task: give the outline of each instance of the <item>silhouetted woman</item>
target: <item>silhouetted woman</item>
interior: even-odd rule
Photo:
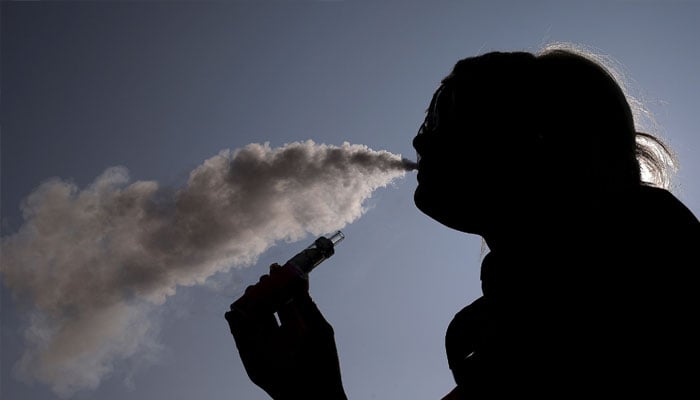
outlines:
[[[447,358],[457,386],[446,398],[501,398],[505,395],[569,398],[583,395],[600,397],[656,394],[668,399],[674,393],[697,391],[698,290],[693,272],[699,266],[700,224],[691,212],[666,189],[673,158],[668,148],[654,136],[636,131],[633,114],[624,92],[609,71],[593,59],[571,50],[550,49],[539,54],[493,52],[459,61],[432,97],[426,118],[413,142],[419,158],[415,204],[424,213],[450,228],[481,236],[489,247],[481,269],[483,295],[456,314],[446,333]],[[284,270],[274,265],[271,274],[249,289],[238,303],[249,312],[231,312],[226,314],[248,375],[274,398],[345,398],[331,329],[309,297],[303,279],[287,285]],[[281,311],[282,327],[271,321],[271,310]],[[294,292],[295,301],[283,305],[286,294]],[[320,374],[313,384],[304,378]]]

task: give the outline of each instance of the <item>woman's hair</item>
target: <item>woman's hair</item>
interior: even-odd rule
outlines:
[[[573,179],[596,179],[616,186],[645,185],[669,188],[672,175],[676,168],[676,159],[671,149],[654,134],[644,132],[640,125],[641,117],[650,115],[637,100],[626,92],[624,81],[619,73],[606,58],[572,45],[557,43],[545,47],[535,54],[526,52],[492,52],[458,61],[434,95],[426,119],[426,125],[449,125],[459,131],[474,131],[474,123],[482,124],[477,127],[500,132],[496,140],[527,151],[537,148],[549,148],[548,161],[558,163],[553,168],[562,169]]]
[[[541,57],[549,55],[566,54],[583,58],[598,65],[618,86],[622,92],[631,110],[633,118],[635,139],[635,156],[639,165],[641,183],[646,185],[670,189],[673,176],[678,168],[678,160],[672,148],[659,137],[658,126],[651,112],[644,106],[643,102],[631,93],[628,89],[627,81],[623,72],[623,68],[610,57],[571,43],[557,42],[546,45],[536,54]]]

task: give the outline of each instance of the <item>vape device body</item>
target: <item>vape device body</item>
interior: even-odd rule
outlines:
[[[337,231],[336,233],[329,237],[322,236],[315,240],[315,242],[297,254],[285,263],[285,267],[290,266],[297,268],[304,274],[308,274],[316,267],[325,260],[333,255],[335,246],[344,239],[344,235],[341,231]]]

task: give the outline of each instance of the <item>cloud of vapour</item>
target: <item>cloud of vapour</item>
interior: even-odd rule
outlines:
[[[159,347],[154,334],[157,330],[147,313],[176,293],[176,287],[200,284],[215,273],[252,264],[259,255],[279,240],[296,241],[309,234],[320,235],[342,228],[364,214],[363,203],[375,189],[385,186],[414,167],[399,156],[385,151],[374,151],[362,145],[329,146],[308,141],[272,148],[267,144],[252,144],[234,151],[226,150],[207,160],[190,173],[187,185],[176,191],[163,190],[153,181],[129,182],[128,171],[122,167],[109,168],[84,190],[62,179],[52,179],[39,186],[23,202],[24,225],[15,233],[2,238],[2,276],[5,285],[32,310],[29,325],[25,332],[27,347],[22,358],[15,367],[21,376],[49,384],[58,395],[71,396],[76,390],[95,388],[116,362],[138,355],[152,354]]]

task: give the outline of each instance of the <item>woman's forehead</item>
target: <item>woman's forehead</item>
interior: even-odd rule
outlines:
[[[452,92],[452,87],[443,83],[438,88],[433,95],[431,102],[426,115],[426,123],[432,128],[436,128],[440,123],[440,119],[445,117],[448,111],[452,109],[454,100]]]

